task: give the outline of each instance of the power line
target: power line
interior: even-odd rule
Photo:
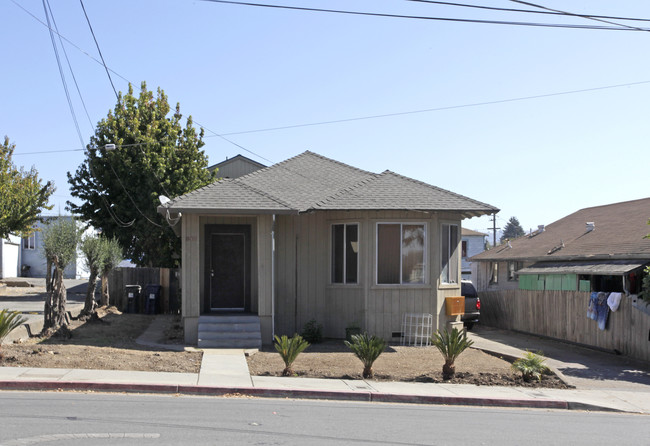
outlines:
[[[79,51],[97,63],[103,65],[102,61],[99,60],[95,57],[68,39],[64,36],[60,34],[55,30],[53,30],[58,36]],[[32,13],[20,4],[15,0],[9,0],[22,10],[44,26],[51,29],[48,24],[44,22],[38,17]],[[130,81],[118,73],[113,70],[109,68],[110,71],[115,75],[127,82],[131,82]]]
[[[118,93],[115,87],[109,71],[103,56],[88,16],[84,5],[83,0],[79,0],[84,13],[87,22],[89,27],[97,49],[106,72],[113,90],[118,101],[118,103],[120,102]]]
[[[582,93],[601,90],[633,86],[638,85],[649,84],[650,80],[620,84],[559,92],[528,96],[498,100],[464,104],[433,108],[401,112],[373,115],[334,120],[323,121],[258,129],[243,131],[226,133],[216,136],[227,136],[254,133],[305,127],[348,122],[373,119],[424,113],[449,110],[463,108],[483,106],[545,98],[557,96]]]
[[[200,0],[205,2],[267,8],[338,14],[406,19],[438,21],[471,23],[522,26],[539,27],[577,29],[601,30],[636,31],[650,31],[650,29],[631,29],[619,26],[614,27],[608,26],[579,25],[575,24],[562,24],[531,22],[504,21],[445,17],[406,15],[343,10],[301,7],[284,5],[277,5],[228,0]]]
[[[507,12],[526,13],[558,16],[565,15],[567,13],[559,12],[554,12],[554,10],[540,11],[522,9],[495,7],[449,2],[429,0],[406,0],[406,1],[441,5],[488,10]],[[650,19],[629,17],[608,16],[588,14],[583,17],[603,19],[634,21],[650,22]],[[521,2],[519,2],[525,4],[527,3]]]
[[[518,0],[511,0],[511,1],[533,7],[537,8],[542,9],[563,15],[567,16],[584,18],[590,20],[627,28],[631,30],[642,31],[650,31],[650,30],[613,22],[609,20],[605,20],[600,18],[596,18],[590,15],[586,15],[571,13],[564,11],[548,8],[544,6]]]
[[[94,127],[87,108],[79,87],[76,77],[73,70],[64,45],[61,36],[58,32],[58,24],[57,26],[51,7],[48,0],[47,4],[50,15],[58,36],[62,51],[63,51],[68,67],[71,74],[78,94],[83,107],[91,128]]]

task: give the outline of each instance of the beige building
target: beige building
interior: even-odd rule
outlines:
[[[245,346],[271,343],[274,334],[294,334],[312,319],[322,324],[324,337],[344,338],[346,326],[357,324],[364,330],[390,340],[399,336],[403,313],[429,313],[434,316],[433,329],[444,326],[448,320],[443,309],[444,297],[460,295],[460,233],[461,219],[499,212],[495,207],[388,171],[378,174],[361,170],[310,152],[235,179],[224,179],[175,199],[158,208],[173,221],[180,215],[182,246],[182,312],[187,342],[207,346]],[[251,333],[237,336],[238,325]]]

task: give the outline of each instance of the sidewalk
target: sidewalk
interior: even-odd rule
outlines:
[[[280,377],[250,376],[243,349],[206,349],[199,374],[92,370],[46,369],[0,367],[0,390],[81,390],[104,391],[157,392],[193,395],[242,395],[262,397],[327,399],[363,401],[459,405],[617,411],[650,414],[650,385],[635,383],[636,388],[626,389],[610,385],[605,388],[582,386],[567,390],[535,388],[371,381],[361,380],[294,378]],[[521,356],[522,350],[494,340],[505,333],[482,330],[470,335],[475,342],[496,354]],[[155,321],[137,342],[155,347],[164,347],[158,343]],[[554,359],[548,363],[558,371],[567,364]],[[511,342],[516,343],[515,333]]]

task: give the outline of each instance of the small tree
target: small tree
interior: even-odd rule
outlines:
[[[90,317],[95,311],[96,306],[95,295],[97,281],[103,265],[106,252],[105,248],[106,244],[102,238],[94,235],[83,236],[80,248],[83,255],[85,264],[89,271],[89,278],[84,307],[79,317],[83,319]]]
[[[523,357],[514,361],[512,365],[512,369],[521,373],[524,381],[529,382],[536,379],[541,382],[542,375],[548,371],[548,367],[544,364],[545,360],[541,352],[534,353],[528,350]]]
[[[506,240],[512,240],[522,236],[526,233],[520,224],[517,218],[513,216],[509,220],[505,227],[501,236],[500,241],[503,242]]]
[[[110,306],[110,300],[108,280],[108,276],[111,270],[118,266],[123,259],[123,251],[117,239],[113,238],[103,238],[104,251],[104,255],[101,267],[102,284],[101,297],[101,306]]]
[[[442,370],[444,380],[450,380],[455,374],[455,361],[462,352],[473,344],[473,341],[467,339],[466,334],[454,327],[451,333],[445,328],[443,332],[437,331],[432,338],[432,343],[440,352],[442,354],[445,361]]]
[[[0,311],[0,360],[2,360],[3,356],[1,349],[2,343],[5,338],[15,329],[19,326],[26,322],[26,318],[23,317],[20,313],[4,309]]]
[[[362,372],[363,378],[373,378],[373,373],[372,366],[377,358],[379,357],[386,347],[386,342],[382,339],[375,336],[370,336],[366,333],[351,336],[352,342],[344,341],[345,345],[350,348],[355,355],[361,360],[364,366],[363,373]]]
[[[288,338],[285,334],[281,337],[275,336],[274,346],[276,350],[280,355],[285,365],[285,367],[282,373],[283,376],[291,376],[295,374],[292,368],[293,363],[299,354],[307,348],[310,344],[299,335],[295,333],[292,338]]]
[[[65,317],[67,292],[63,281],[64,269],[76,258],[77,248],[80,241],[82,231],[77,227],[77,221],[73,218],[59,217],[51,220],[43,229],[43,251],[48,263],[47,284],[47,295],[44,307],[44,320],[43,333],[54,332],[63,327],[67,327],[67,321]]]

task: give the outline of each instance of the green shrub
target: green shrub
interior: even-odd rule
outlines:
[[[11,311],[4,309],[0,313],[0,347],[1,349],[2,342],[12,331],[27,321],[24,317],[19,312]],[[2,359],[2,353],[0,350],[0,359]]]
[[[301,334],[304,339],[310,343],[320,343],[322,340],[322,324],[319,324],[315,319],[311,319],[313,320],[308,321],[304,326]]]
[[[442,332],[439,330],[434,334],[431,340],[433,345],[440,351],[445,361],[442,371],[444,380],[449,380],[455,375],[455,361],[463,351],[473,345],[473,341],[467,339],[465,332],[454,328],[451,333],[446,329]]]
[[[542,356],[542,352],[532,353],[534,352],[527,351],[523,358],[516,359],[512,365],[512,369],[521,373],[524,381],[529,382],[535,379],[541,381],[542,374],[548,371],[549,369],[544,363],[546,359]]]
[[[301,352],[305,350],[310,344],[299,335],[295,333],[292,338],[288,338],[285,334],[281,337],[275,336],[274,346],[276,350],[280,355],[285,365],[285,368],[282,373],[283,376],[293,376],[294,372],[292,368],[293,363]]]
[[[345,345],[361,360],[364,366],[363,373],[363,378],[372,378],[373,376],[372,366],[375,361],[381,354],[384,350],[386,346],[386,342],[382,339],[375,336],[370,336],[366,333],[351,336],[351,342],[347,341],[344,341]]]

